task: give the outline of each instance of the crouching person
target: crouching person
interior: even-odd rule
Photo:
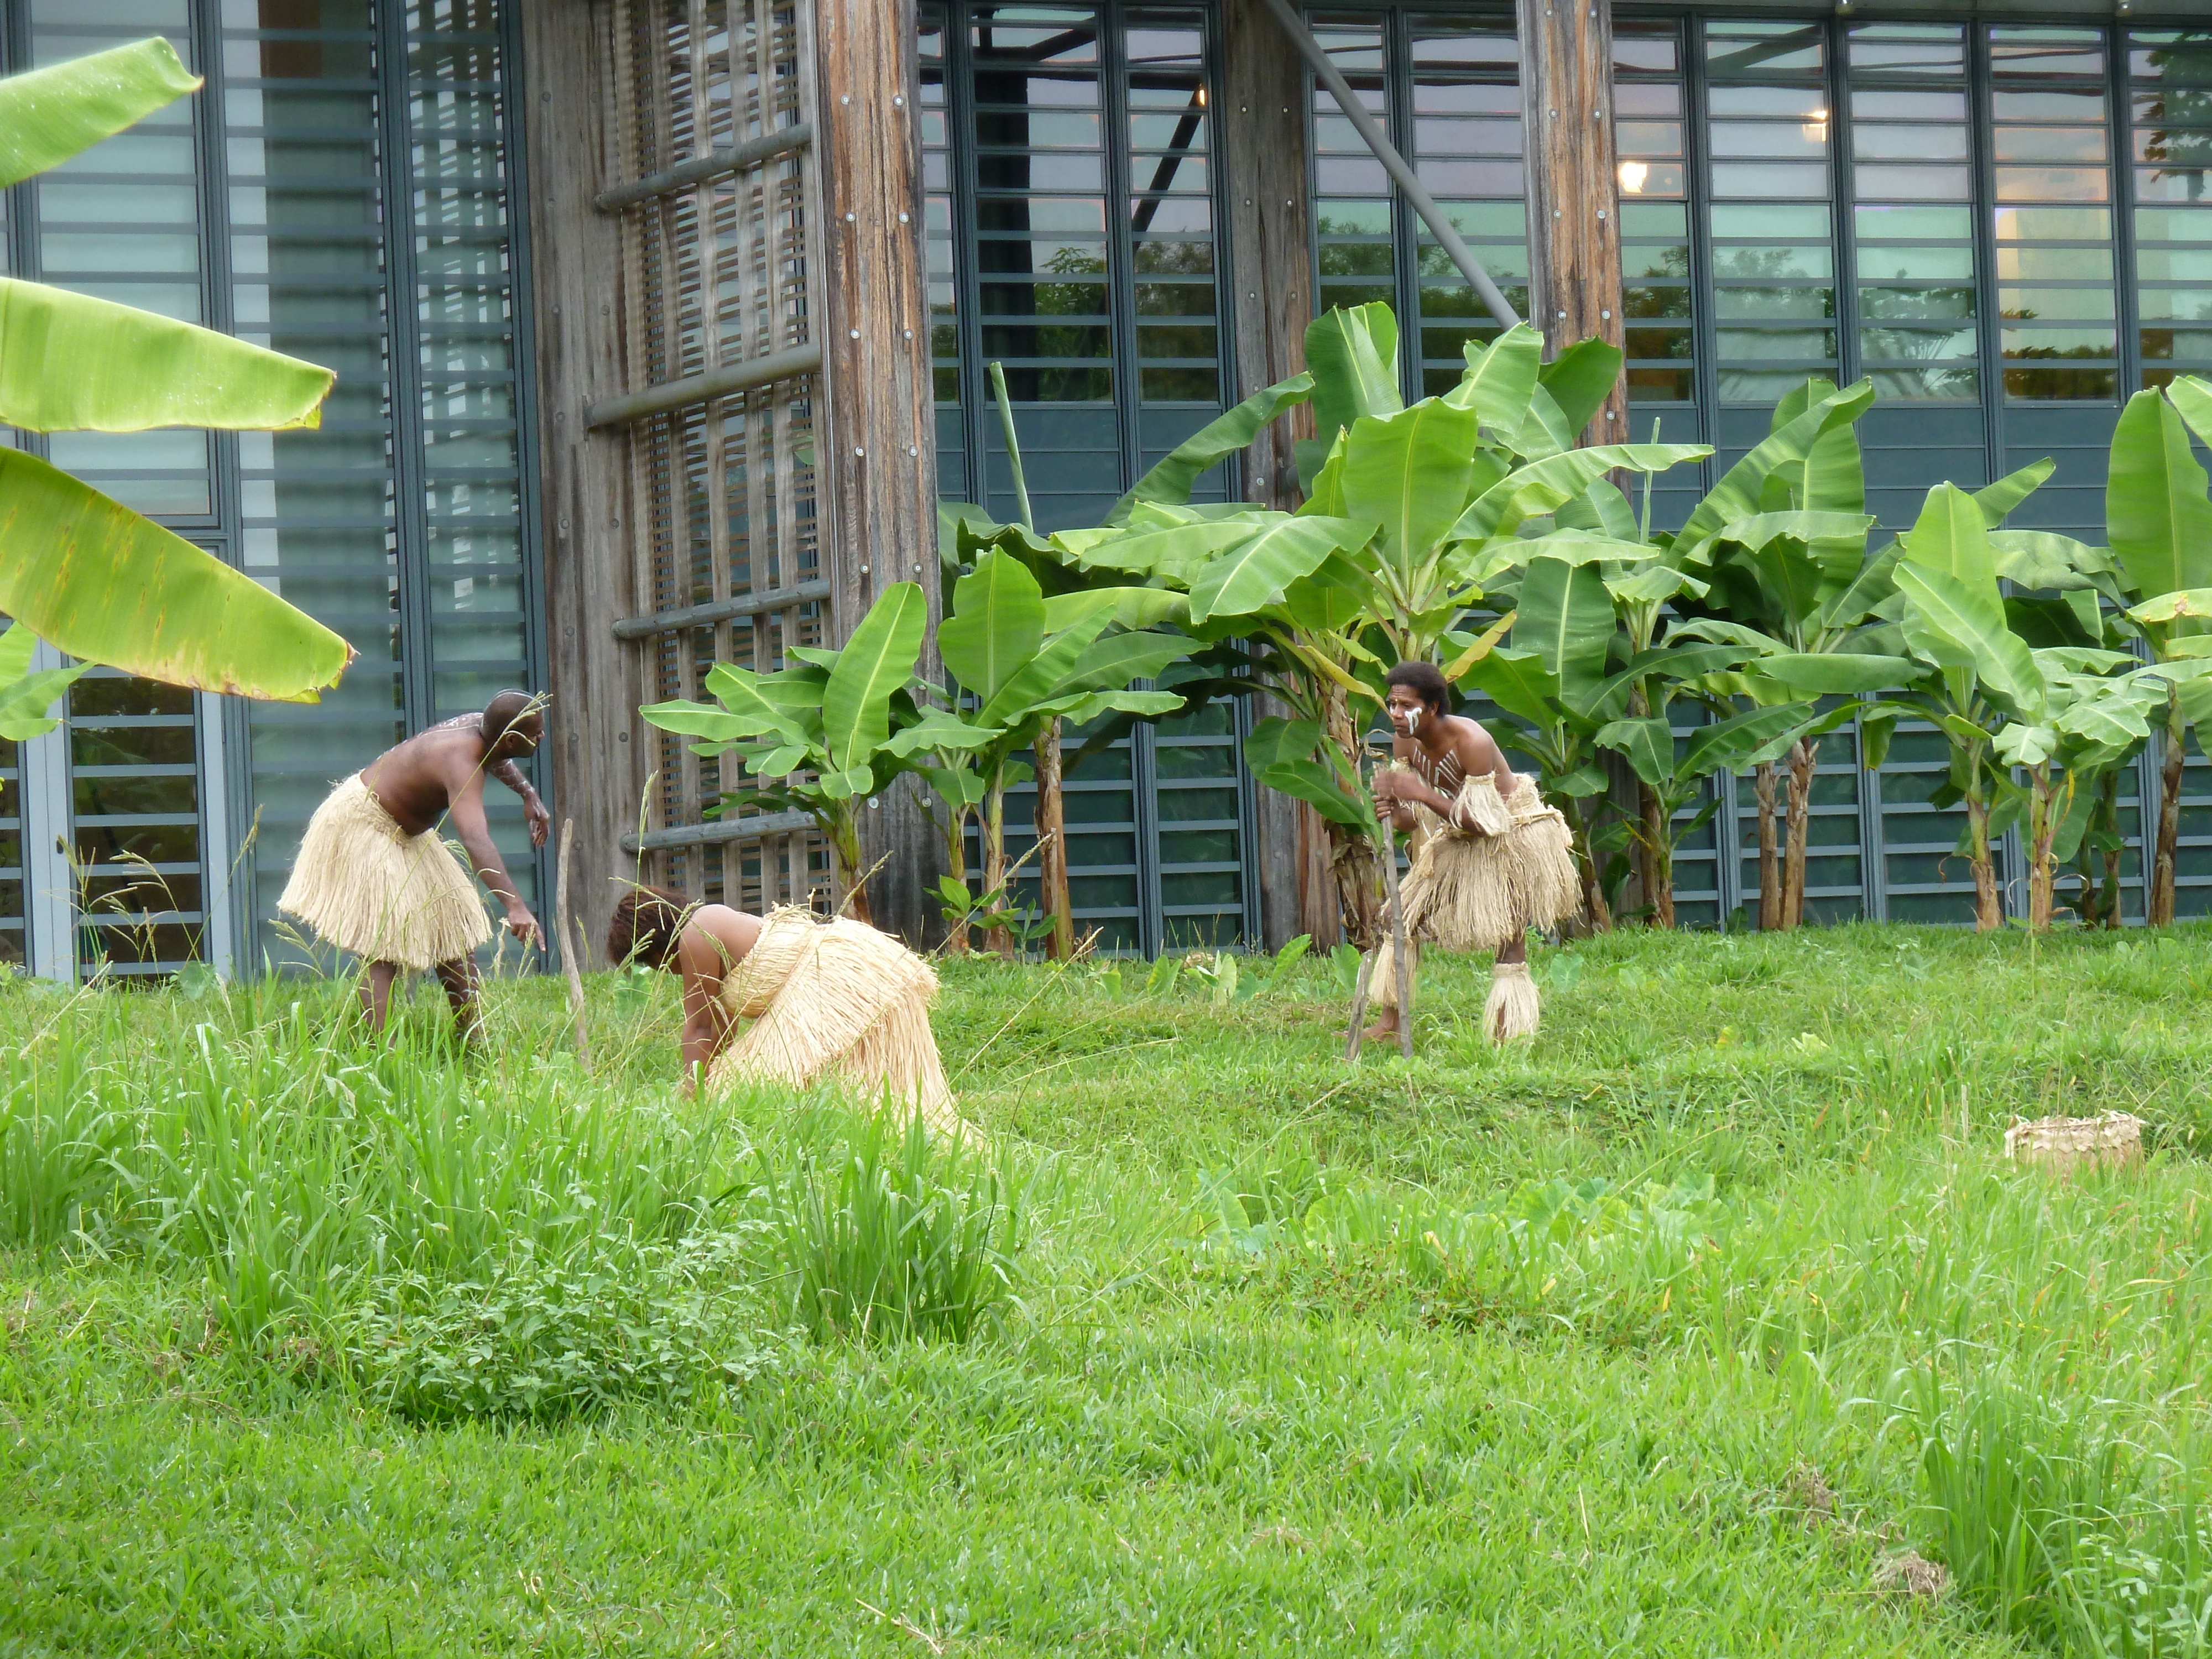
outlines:
[[[805,909],[781,907],[764,919],[717,904],[692,905],[680,895],[641,886],[627,893],[617,906],[605,945],[610,961],[681,973],[684,996],[683,1091],[689,1094],[702,1079],[709,1093],[740,1082],[777,1082],[800,1088],[834,1077],[862,1098],[890,1095],[919,1110],[932,1129],[951,1133],[963,1131],[928,1021],[939,984],[931,967],[894,939],[849,917],[823,921]]]

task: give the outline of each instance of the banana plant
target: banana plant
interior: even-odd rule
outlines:
[[[29,669],[34,635],[81,660],[197,689],[306,702],[338,678],[354,653],[343,639],[242,574],[46,462],[15,448],[0,448],[0,611],[15,620],[0,655],[0,732],[17,738],[52,728],[49,710],[73,673]],[[176,426],[281,431],[317,426],[331,371],[170,319],[41,284],[0,276],[0,422],[32,431],[137,431]],[[0,186],[14,185],[64,162],[202,85],[158,37],[0,81]]]
[[[991,740],[994,729],[918,706],[909,693],[927,625],[925,597],[919,585],[906,581],[885,589],[841,649],[793,648],[795,663],[765,674],[722,663],[711,669],[704,683],[715,704],[677,700],[643,707],[640,714],[655,727],[695,738],[694,751],[703,757],[730,756],[751,781],[724,791],[718,811],[726,816],[747,808],[805,812],[829,847],[840,904],[860,921],[872,919],[860,858],[859,811],[902,771],[922,769],[921,755],[963,751]]]
[[[991,544],[954,583],[951,606],[939,630],[939,647],[950,681],[924,690],[938,700],[928,714],[945,731],[966,726],[980,735],[962,745],[973,775],[940,780],[936,769],[926,774],[945,808],[943,824],[956,871],[964,882],[966,826],[981,813],[983,903],[1003,911],[1009,873],[1006,859],[1004,802],[1006,793],[1035,775],[1016,755],[1036,745],[1048,722],[1080,723],[1117,711],[1156,717],[1182,708],[1184,698],[1174,691],[1131,690],[1133,682],[1156,677],[1194,648],[1186,635],[1156,630],[1148,624],[1181,606],[1173,595],[1125,585],[1095,586],[1048,597],[1029,564],[1006,545]],[[988,942],[1003,954],[1012,951],[1011,935],[994,927]]]
[[[2192,453],[2190,434],[2212,446],[2212,382],[2185,376],[2166,389],[2139,392],[2125,405],[2111,441],[2106,499],[2106,531],[2124,605],[2159,662],[2178,663],[2212,649],[2212,507],[2206,471]],[[2163,775],[2146,917],[2152,926],[2167,926],[2173,921],[2181,787],[2192,707],[2178,680],[2170,689],[2164,721]],[[2193,605],[2173,598],[2185,593],[2207,597]]]

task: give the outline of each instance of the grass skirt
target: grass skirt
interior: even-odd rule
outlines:
[[[1419,822],[1414,861],[1401,889],[1408,937],[1410,971],[1414,940],[1455,951],[1494,951],[1522,939],[1529,927],[1552,927],[1580,910],[1582,893],[1569,830],[1560,812],[1543,802],[1534,780],[1524,780],[1510,798],[1501,798],[1491,774],[1468,779],[1455,802],[1460,817],[1481,827],[1480,834],[1450,825],[1424,806],[1414,809]],[[1387,930],[1370,988],[1370,1002],[1379,1008],[1397,1006],[1397,990]]]
[[[391,962],[410,971],[421,971],[468,956],[494,936],[473,879],[434,830],[410,837],[382,806],[357,773],[338,781],[311,819],[278,909],[305,922],[319,939],[371,962]]]
[[[887,1092],[919,1109],[932,1129],[956,1133],[963,1129],[928,1020],[939,983],[930,966],[890,936],[848,917],[821,923],[805,909],[784,908],[771,913],[753,947],[724,978],[720,999],[729,1014],[754,1023],[716,1056],[708,1074],[710,1090],[744,1081],[780,1082],[802,1087],[834,1076],[855,1093],[874,1097]]]

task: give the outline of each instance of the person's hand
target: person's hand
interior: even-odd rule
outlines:
[[[1379,769],[1374,778],[1374,794],[1378,805],[1388,807],[1397,802],[1399,774],[1395,769]]]
[[[550,826],[550,812],[538,795],[533,791],[524,799],[526,821],[533,846],[542,847],[545,844]]]
[[[518,903],[509,908],[506,920],[506,927],[517,939],[542,951],[546,948],[544,936],[539,923],[526,906]]]

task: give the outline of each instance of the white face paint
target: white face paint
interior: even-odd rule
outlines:
[[[1418,705],[1403,710],[1407,732],[1409,738],[1417,735],[1421,716],[1425,710]]]

